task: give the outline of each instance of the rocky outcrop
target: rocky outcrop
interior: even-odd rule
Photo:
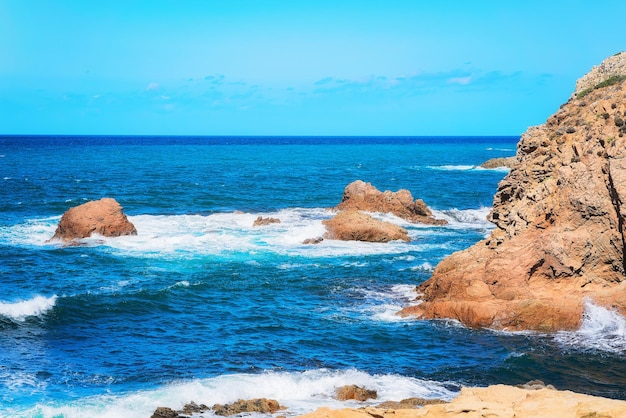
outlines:
[[[435,269],[432,277],[417,288],[421,304],[403,309],[401,315],[416,315],[423,318],[450,318],[459,320],[468,326],[515,330],[525,329],[547,331],[579,328],[585,299],[626,314],[625,235],[626,205],[626,81],[617,81],[602,83],[582,97],[574,96],[542,125],[530,128],[522,136],[517,148],[517,164],[498,186],[490,218],[496,227],[488,238],[443,260]]]
[[[626,75],[626,52],[620,52],[606,59],[600,64],[598,66],[594,66],[589,72],[579,79],[577,80],[575,90],[572,97],[578,96],[583,92],[592,90],[606,81],[614,77],[622,77]]]
[[[409,242],[410,238],[406,229],[391,223],[377,220],[367,214],[354,210],[345,210],[338,213],[332,219],[322,221],[327,230],[324,239],[348,240],[352,240],[372,242],[387,242],[397,240]]]
[[[334,410],[324,407],[301,417],[308,418],[414,418],[422,417],[433,418],[451,418],[455,417],[476,418],[481,417],[508,418],[512,417],[521,418],[552,417],[626,417],[626,401],[616,400],[575,393],[568,391],[560,391],[544,388],[537,390],[525,389],[502,385],[497,385],[483,388],[463,388],[459,396],[448,403],[427,405],[421,408],[394,409],[379,407]]]
[[[368,389],[355,385],[347,385],[341,387],[336,390],[335,395],[335,399],[342,401],[351,400],[355,400],[363,402],[370,399],[377,399],[377,391]]]
[[[255,227],[268,225],[276,223],[281,223],[281,220],[277,218],[267,217],[258,216],[256,220],[253,222],[253,226]]]
[[[358,210],[371,212],[392,213],[401,218],[412,222],[416,222],[433,225],[442,225],[447,223],[445,220],[435,219],[426,204],[420,199],[414,200],[410,192],[404,188],[396,192],[386,191],[382,192],[369,183],[358,180],[349,184],[344,190],[342,201],[335,209],[340,210]]]
[[[136,235],[137,231],[135,227],[127,218],[118,202],[111,198],[104,198],[97,201],[91,201],[79,206],[71,208],[62,216],[54,235],[50,240],[56,240],[69,241],[89,237],[93,234],[97,234],[108,237],[113,237],[125,235]]]
[[[506,157],[496,158],[490,159],[481,164],[480,167],[487,169],[503,168],[501,167],[512,169],[517,163],[517,159],[514,155],[513,157]]]
[[[212,409],[215,415],[224,416],[228,416],[245,413],[253,413],[272,414],[282,409],[277,400],[262,398],[256,398],[258,399],[246,400],[241,400],[225,405],[215,404]]]

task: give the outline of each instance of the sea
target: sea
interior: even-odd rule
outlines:
[[[321,406],[344,407],[364,405],[355,401],[339,402],[332,397],[339,386],[353,384],[376,390],[379,396],[365,405],[412,397],[453,399],[463,386],[520,385],[536,378],[557,388],[626,400],[626,320],[619,314],[587,302],[581,329],[550,334],[469,329],[451,320],[419,320],[395,315],[403,307],[415,303],[415,287],[429,278],[440,260],[485,238],[494,227],[487,219],[498,184],[507,174],[507,169],[483,169],[478,165],[491,158],[515,155],[518,137],[251,137],[1,136],[0,141],[0,417],[149,417],[159,405],[179,410],[189,401],[207,405],[263,397],[279,400],[287,417],[310,412]],[[302,241],[324,235],[324,220],[331,218],[346,186],[357,179],[369,182],[380,190],[407,189],[431,208],[435,217],[449,221],[445,226],[414,225],[387,213],[373,216],[406,227],[412,242],[370,243],[327,239],[313,246]],[[63,213],[72,207],[105,197],[117,199],[139,234],[114,238],[93,236],[69,246],[50,240]],[[254,228],[257,216],[278,218],[282,222]]]

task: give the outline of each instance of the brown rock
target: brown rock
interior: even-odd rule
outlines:
[[[514,155],[513,157],[495,158],[486,161],[479,166],[486,169],[493,169],[503,167],[509,168],[513,168],[517,163],[517,159]]]
[[[58,239],[66,241],[88,237],[95,233],[99,234],[103,236],[112,237],[126,235],[136,235],[137,231],[135,227],[127,218],[118,202],[111,198],[104,198],[97,201],[91,201],[79,206],[69,209],[62,217],[56,230],[54,235],[51,240]]]
[[[401,189],[396,192],[387,191],[381,192],[369,183],[358,180],[349,184],[344,190],[342,201],[336,208],[338,210],[359,210],[371,212],[392,213],[399,217],[412,222],[416,222],[434,225],[442,225],[448,223],[444,220],[436,219],[432,217],[432,212],[421,199],[413,200],[413,197],[409,191],[405,189]]]
[[[428,405],[435,405],[448,403],[446,401],[439,399],[410,398],[397,402],[395,401],[387,401],[380,404],[376,406],[376,408],[385,409],[416,409]]]
[[[151,418],[179,418],[180,416],[178,412],[168,407],[158,407],[155,411],[151,416]]]
[[[258,218],[253,222],[253,226],[255,227],[259,226],[263,226],[276,223],[281,223],[281,220],[276,218],[269,217],[263,218],[262,216],[258,216]]]
[[[352,240],[372,242],[387,242],[397,240],[410,241],[407,230],[397,225],[387,222],[379,221],[364,213],[354,210],[346,210],[340,212],[331,219],[323,221],[328,231],[323,238],[341,240]]]
[[[324,239],[323,237],[317,237],[315,238],[308,238],[303,241],[303,244],[308,245],[313,245],[321,243]]]
[[[233,403],[224,405],[219,404],[213,405],[213,411],[215,415],[228,416],[243,413],[250,413],[252,412],[268,414],[272,414],[282,409],[277,400],[262,398],[256,398],[258,399],[246,400],[239,400]]]
[[[431,278],[416,289],[422,294],[420,305],[403,309],[402,314],[430,318],[454,318],[471,327],[485,327],[514,330],[526,329],[544,331],[579,328],[585,299],[626,314],[625,246],[626,196],[626,140],[612,119],[616,115],[623,115],[626,110],[626,82],[622,82],[594,90],[582,99],[571,99],[543,125],[529,128],[518,143],[517,164],[498,186],[490,219],[496,226],[490,237],[443,260],[436,268]]]
[[[353,400],[357,400],[362,402],[371,399],[377,399],[377,393],[375,390],[371,390],[360,387],[356,385],[347,385],[341,387],[336,390],[335,394],[335,398],[340,401]]]

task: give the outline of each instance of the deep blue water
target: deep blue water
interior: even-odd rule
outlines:
[[[463,385],[518,384],[537,378],[561,388],[626,400],[626,342],[624,317],[590,305],[581,331],[551,335],[470,330],[452,322],[403,319],[393,315],[413,297],[412,289],[429,277],[439,260],[482,239],[492,227],[485,219],[498,183],[507,171],[478,169],[477,165],[490,158],[513,155],[518,137],[331,138],[233,137],[0,137],[0,416],[149,416],[159,404],[178,408],[191,400],[208,404],[262,396],[272,397],[291,408],[286,415],[301,413],[331,402],[334,387],[350,382],[378,389],[380,401],[414,396],[450,398]],[[360,178],[383,190],[408,189],[450,224],[437,227],[412,225],[385,214],[383,218],[407,227],[413,242],[377,244],[325,240],[320,245],[303,245],[302,240],[324,234],[322,221],[333,216],[326,208],[339,204],[345,185]],[[101,197],[115,197],[138,230],[138,236],[107,239],[95,237],[70,248],[47,242],[66,209]],[[260,215],[280,218],[282,223],[253,229],[252,222]]]

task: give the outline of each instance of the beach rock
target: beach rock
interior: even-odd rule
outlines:
[[[347,385],[341,387],[336,390],[335,395],[335,399],[342,401],[351,400],[355,400],[363,402],[369,399],[377,399],[377,393],[375,390],[371,390],[360,387],[356,385]]]
[[[397,225],[387,222],[377,220],[366,214],[355,210],[346,210],[338,212],[332,219],[322,221],[328,230],[323,238],[329,239],[342,240],[351,240],[373,242],[387,242],[397,240],[410,241],[407,230]]]
[[[265,218],[261,216],[258,216],[256,220],[253,222],[253,226],[255,227],[268,225],[276,223],[281,223],[281,220],[277,218],[267,217]]]
[[[434,405],[443,404],[449,402],[439,399],[410,398],[399,401],[387,401],[380,404],[376,406],[376,408],[385,409],[415,409],[420,408],[427,405]]]
[[[551,331],[576,329],[580,326],[586,301],[626,314],[625,246],[626,196],[626,131],[614,121],[626,114],[626,81],[621,81],[607,86],[595,88],[582,98],[574,96],[542,125],[530,128],[522,135],[517,148],[517,164],[499,184],[489,219],[496,227],[488,238],[463,251],[451,255],[438,264],[431,278],[417,288],[420,305],[404,308],[400,315],[415,315],[422,318],[453,318],[471,327],[486,327],[499,329]]]
[[[517,163],[517,159],[514,155],[513,157],[495,158],[486,161],[479,166],[486,169],[492,169],[504,167],[507,168],[513,168]]]
[[[250,400],[239,400],[233,403],[224,405],[218,404],[214,405],[212,409],[215,415],[228,416],[243,413],[255,413],[272,414],[282,409],[277,400],[262,398],[257,398]]]
[[[168,407],[158,407],[155,411],[151,416],[151,418],[179,418],[180,416],[178,412]]]
[[[568,391],[560,391],[548,389],[531,390],[502,385],[497,385],[484,388],[463,388],[459,396],[448,403],[426,405],[421,408],[394,409],[377,407],[370,407],[355,409],[344,409],[334,410],[324,407],[301,417],[306,418],[416,418],[420,417],[435,418],[443,418],[464,417],[468,418],[491,417],[506,417],[525,418],[548,417],[608,417],[626,417],[626,401],[609,399],[576,393]]]
[[[51,240],[59,239],[63,241],[68,241],[88,237],[95,233],[108,237],[113,237],[125,235],[136,235],[137,231],[135,227],[127,218],[118,202],[111,198],[104,198],[97,201],[91,201],[79,206],[71,208],[62,216],[54,235]]]
[[[335,209],[338,210],[359,210],[371,212],[392,213],[401,218],[412,222],[416,222],[433,225],[442,225],[448,222],[441,219],[435,219],[426,204],[420,199],[414,200],[410,192],[404,188],[396,192],[387,191],[381,192],[369,183],[358,180],[351,183],[344,189],[342,201]]]

